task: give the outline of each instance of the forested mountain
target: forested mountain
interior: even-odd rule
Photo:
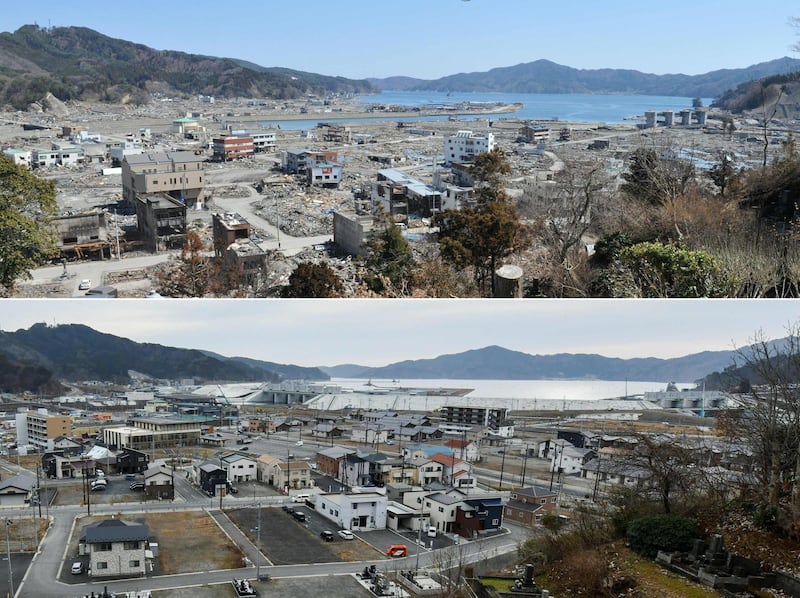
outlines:
[[[723,369],[733,364],[734,353],[730,351],[709,351],[672,359],[646,358],[624,359],[606,357],[594,354],[570,354],[532,355],[495,346],[491,346],[455,354],[444,355],[431,359],[403,361],[376,368],[359,367],[352,365],[319,368],[333,376],[361,378],[464,379],[522,380],[527,379],[587,379],[692,382],[712,371]]]
[[[129,369],[156,379],[168,379],[193,378],[198,381],[267,381],[276,382],[293,373],[292,366],[280,366],[254,360],[219,356],[202,351],[168,347],[156,344],[140,343],[96,331],[84,325],[60,325],[55,327],[37,323],[29,329],[0,333],[0,379],[13,381],[22,379],[21,368],[28,368],[24,377],[41,385],[49,380],[48,374],[56,378],[69,381],[98,380],[125,383],[130,380]],[[326,378],[324,374],[313,368],[301,368],[308,377]],[[9,384],[7,391],[34,390],[19,384]]]
[[[576,69],[543,59],[508,67],[495,68],[485,72],[462,73],[428,81],[403,77],[392,77],[384,79],[370,79],[369,81],[382,89],[405,90],[425,90],[461,92],[550,93],[612,93],[698,97],[716,97],[741,83],[768,76],[800,70],[800,60],[786,57],[737,69],[724,69],[698,75],[671,74],[657,75],[626,69]]]
[[[26,25],[11,33],[0,33],[0,104],[7,103],[18,109],[24,109],[50,92],[60,100],[79,99],[127,103],[146,103],[154,90],[169,93],[202,94],[224,97],[267,97],[281,99],[299,97],[307,93],[349,92],[364,93],[374,90],[369,83],[337,77],[330,77],[280,68],[267,68],[238,60],[191,54],[175,51],[159,51],[143,45],[109,37],[84,27],[66,27],[42,28],[35,25]]]

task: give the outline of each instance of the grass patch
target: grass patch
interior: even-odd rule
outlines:
[[[506,578],[492,577],[481,577],[480,581],[483,585],[491,587],[499,591],[506,592],[510,590],[514,583],[513,581]]]
[[[629,550],[623,548],[618,551],[622,557],[619,563],[621,569],[627,574],[635,577],[640,587],[648,597],[659,598],[716,598],[720,595],[713,590],[672,574],[652,561],[643,558]]]

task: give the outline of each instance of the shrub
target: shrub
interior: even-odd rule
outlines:
[[[768,529],[775,529],[778,520],[779,510],[777,506],[766,504],[758,504],[753,511],[753,520],[754,524],[761,528]]]
[[[693,519],[672,515],[657,515],[642,518],[632,521],[628,527],[628,540],[632,549],[644,556],[654,558],[659,550],[668,551],[690,550],[692,540],[698,536],[697,522]]]

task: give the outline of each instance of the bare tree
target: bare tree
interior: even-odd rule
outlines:
[[[738,354],[745,365],[740,376],[751,387],[751,393],[743,403],[746,413],[742,426],[761,464],[761,475],[766,486],[765,500],[770,507],[781,509],[786,505],[788,520],[781,526],[794,537],[800,537],[800,322],[787,326],[787,337],[779,341],[768,341],[760,330],[749,346],[739,350]]]

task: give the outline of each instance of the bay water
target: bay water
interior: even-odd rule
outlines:
[[[421,110],[468,102],[480,104],[504,103],[508,104],[519,103],[523,106],[513,113],[469,115],[457,115],[457,120],[464,120],[508,118],[530,120],[549,120],[583,122],[602,122],[612,124],[619,124],[641,116],[648,110],[658,111],[692,109],[692,98],[685,97],[608,94],[527,94],[472,92],[384,91],[383,93],[358,97],[358,101],[366,106],[371,104],[394,105]],[[322,117],[316,115],[308,119],[263,121],[258,123],[265,127],[279,127],[288,130],[297,130],[315,128],[319,122],[346,122],[367,124],[371,122],[427,122],[449,120],[447,115],[403,117],[382,116],[358,118],[337,118],[336,113],[330,113]],[[702,98],[703,105],[709,105],[712,98]]]

